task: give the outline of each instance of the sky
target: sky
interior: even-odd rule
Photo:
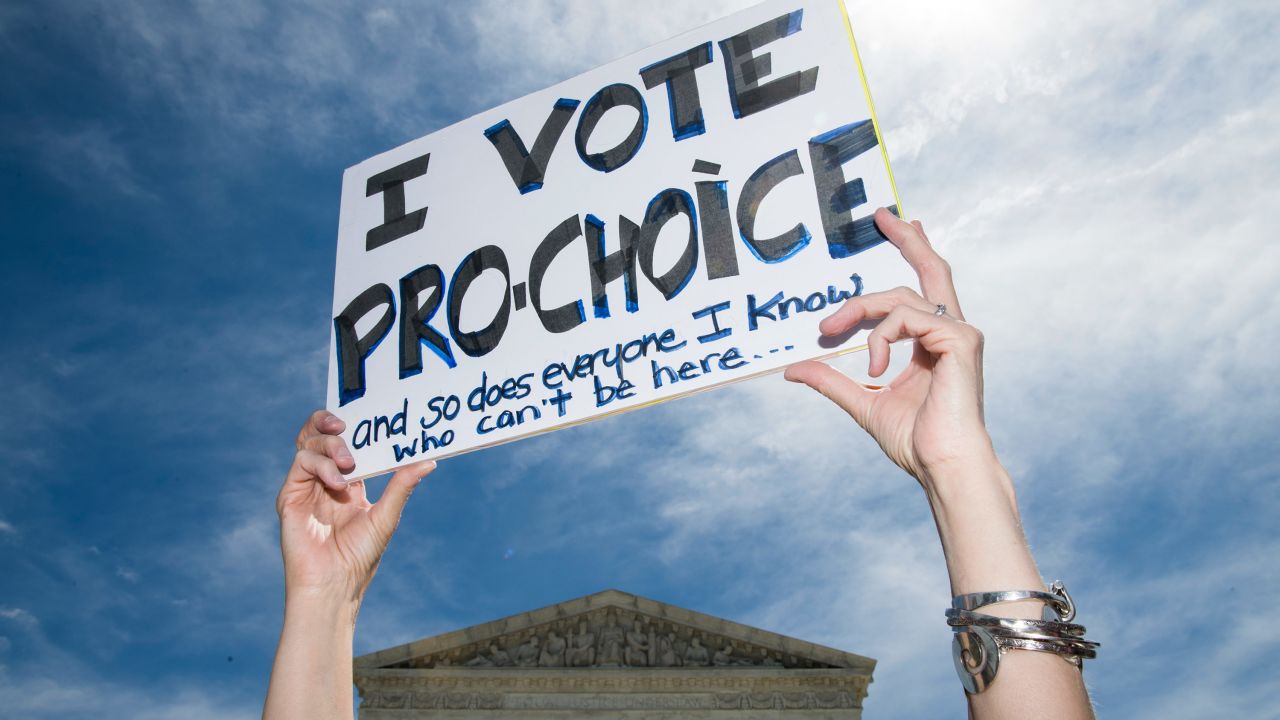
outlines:
[[[358,161],[731,12],[744,3],[498,2],[451,3],[57,0],[0,5],[0,288],[7,329],[0,347],[0,436],[8,470],[0,476],[0,718],[245,718],[259,715],[281,620],[282,588],[274,499],[300,422],[324,400],[341,170]],[[1029,539],[1045,578],[1066,581],[1101,652],[1084,674],[1102,717],[1280,718],[1274,687],[1280,632],[1272,618],[1280,587],[1277,353],[1280,349],[1280,253],[1269,225],[1280,177],[1280,11],[1265,0],[1207,3],[848,1],[907,215],[920,219],[953,268],[967,318],[985,332],[987,420],[1000,456],[1015,478]],[[945,567],[924,496],[843,414],[814,393],[775,376],[446,461],[414,496],[363,606],[355,642],[360,654],[612,587],[878,659],[865,718],[962,717],[964,700],[950,660]]]

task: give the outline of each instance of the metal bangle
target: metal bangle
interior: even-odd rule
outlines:
[[[1075,648],[1052,642],[995,635],[985,627],[956,628],[953,638],[953,660],[958,675],[967,693],[976,695],[989,687],[996,677],[1003,653],[1009,649],[1019,649],[1053,653],[1058,655],[1078,668],[1082,669],[1082,660],[1097,657],[1094,648]]]
[[[1054,581],[1048,591],[1021,590],[973,593],[956,596],[946,614],[948,625],[953,629],[953,661],[966,693],[977,694],[986,689],[995,679],[1003,654],[1008,650],[1029,650],[1056,654],[1082,671],[1083,660],[1095,658],[1100,643],[1084,640],[1085,627],[1071,622],[1077,613],[1074,603],[1061,581]],[[1001,617],[975,611],[989,605],[1027,599],[1044,601],[1043,620]]]
[[[1058,619],[1068,623],[1075,617],[1075,606],[1063,583],[1055,580],[1050,586],[1049,591],[1027,590],[1018,590],[972,593],[955,596],[952,601],[952,607],[961,610],[973,611],[989,605],[1027,599],[1040,600],[1046,603],[1046,608],[1052,608]]]
[[[1055,645],[1073,650],[1092,652],[1101,645],[1097,642],[1089,641],[1082,638],[1066,637],[1037,633],[1015,632],[1009,631],[999,628],[984,628],[994,636],[998,642],[1003,638],[1031,640]]]
[[[985,690],[995,679],[1000,661],[1000,649],[993,636],[982,628],[976,627],[955,632],[952,645],[954,665],[965,691],[970,694],[978,694]]]
[[[1060,621],[1006,618],[952,608],[945,611],[950,626],[976,625],[986,627],[998,627],[1014,631],[1038,632],[1066,636],[1083,636],[1087,629],[1082,625]]]
[[[1092,659],[1096,657],[1096,650],[1092,648],[1067,648],[1055,643],[1023,638],[994,636],[996,643],[1003,649],[1023,649],[1054,653],[1060,655],[1079,666],[1081,659]]]

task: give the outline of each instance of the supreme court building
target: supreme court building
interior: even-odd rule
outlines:
[[[588,718],[655,720],[858,719],[875,664],[874,660],[614,590],[606,591],[364,655],[355,659],[354,680],[361,696],[360,720],[406,720],[412,718],[456,720],[518,719],[577,720]]]

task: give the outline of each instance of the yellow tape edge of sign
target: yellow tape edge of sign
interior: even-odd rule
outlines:
[[[900,218],[907,219],[894,177],[880,123],[877,116],[870,88],[852,28],[845,0],[834,0],[840,8],[850,46],[857,66],[860,80],[871,116],[875,132]]]
[[[749,374],[720,383],[716,383],[696,390],[653,400],[581,419],[558,424],[537,430],[462,450],[437,456],[433,460],[441,460],[497,446],[518,440],[526,439],[608,418],[628,412],[653,407],[669,401],[687,397],[777,372],[786,368],[777,368]],[[870,112],[874,129],[888,176],[899,216],[905,219],[905,214],[895,181],[866,75],[855,40],[845,0],[834,0],[839,6],[861,83]],[[868,346],[863,344],[811,359],[817,361],[829,360],[836,357],[866,350]],[[383,472],[350,478],[354,481],[383,474]]]

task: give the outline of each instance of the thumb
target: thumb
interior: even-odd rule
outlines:
[[[862,427],[866,428],[873,400],[876,395],[875,391],[850,378],[841,372],[824,363],[816,361],[804,361],[788,367],[784,376],[786,380],[806,385],[828,398],[844,410]]]
[[[436,468],[435,461],[427,460],[403,467],[396,471],[386,486],[377,503],[372,506],[369,512],[371,521],[380,534],[388,541],[398,525],[403,510],[409,498],[422,479]]]

